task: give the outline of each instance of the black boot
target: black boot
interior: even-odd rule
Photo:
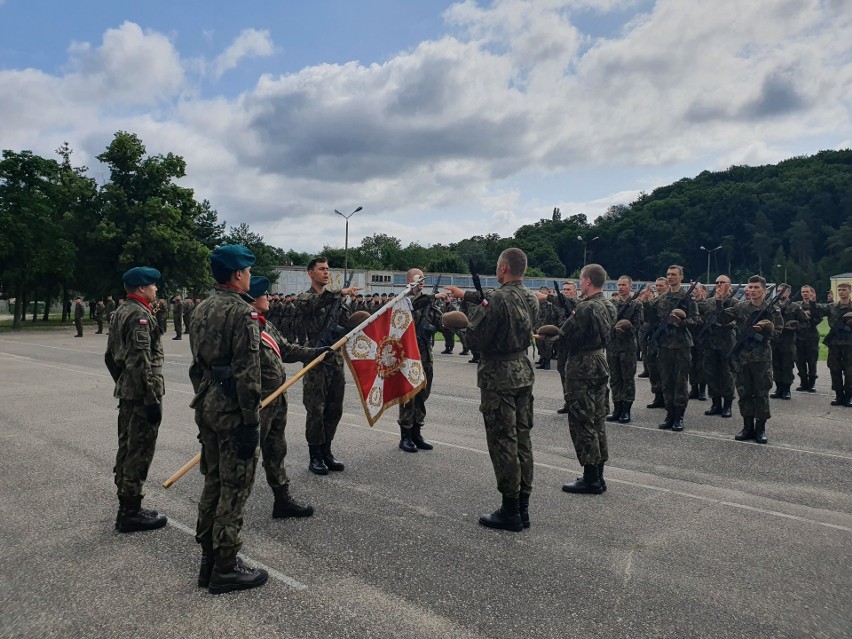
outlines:
[[[199,570],[198,579],[197,583],[198,587],[207,588],[209,584],[214,564],[214,555],[212,551],[202,551],[202,555]]]
[[[690,393],[689,391],[688,399],[698,399],[699,393],[698,386],[693,384],[690,388]]]
[[[755,432],[754,437],[755,441],[759,444],[767,444],[768,440],[765,434],[766,419],[755,419]]]
[[[618,422],[624,424],[631,422],[631,412],[632,402],[622,402],[622,410]]]
[[[559,414],[567,414],[569,411],[567,404],[564,404],[561,408],[556,411]]]
[[[778,399],[782,398],[783,394],[783,385],[777,382],[776,386],[776,390],[772,393],[770,394],[770,398],[777,399]]]
[[[607,491],[607,485],[604,478],[604,468],[605,464],[602,463],[597,465],[598,474],[598,478],[602,488],[602,491],[605,492]]]
[[[727,398],[724,399],[724,403],[722,408],[721,417],[728,418],[732,417],[732,399]]]
[[[707,397],[706,392],[706,384],[699,384],[698,387],[698,395],[697,399],[700,401],[706,401]]]
[[[120,504],[117,518],[115,524],[116,530],[123,533],[158,529],[166,525],[167,521],[166,517],[161,515],[156,511],[141,508],[142,496],[134,496],[132,497],[119,497]]]
[[[740,441],[747,441],[755,438],[755,421],[753,417],[745,417],[744,415],[743,420],[744,428],[735,436],[735,440]]]
[[[653,409],[658,408],[665,408],[665,403],[662,392],[656,392],[654,399],[651,403],[647,405],[647,408]]]
[[[791,400],[791,394],[790,390],[791,388],[791,384],[787,384],[783,386],[781,398],[787,400]]]
[[[401,438],[399,444],[399,448],[408,453],[415,453],[419,450],[412,440],[412,429],[401,426],[400,427]]]
[[[674,407],[674,419],[672,423],[672,430],[676,432],[684,431],[684,417],[686,406],[682,406],[680,407]]]
[[[850,394],[846,396],[844,406],[847,407],[852,407],[852,393],[850,393]]]
[[[846,402],[846,399],[842,391],[835,391],[835,400],[832,400],[830,404],[833,406],[844,406]]]
[[[521,518],[522,524],[524,528],[530,528],[529,506],[530,494],[521,493],[519,496],[519,513]]]
[[[465,356],[469,354],[469,349],[465,348],[462,348],[464,349],[460,352],[460,356]]]
[[[480,362],[480,358],[479,355],[475,355],[467,362],[470,363],[474,363],[478,364]]]
[[[646,370],[644,370],[640,373],[639,373],[637,377],[642,378],[649,378],[650,376],[648,371]]]
[[[523,531],[523,523],[520,515],[519,498],[514,496],[513,498],[502,496],[502,507],[490,514],[480,516],[479,523],[486,527],[516,532]]]
[[[575,481],[564,484],[562,488],[563,492],[578,494],[603,494],[603,488],[600,481],[598,466],[592,464],[583,466],[583,476],[576,479]]]
[[[703,413],[708,416],[719,415],[722,413],[722,401],[720,397],[713,397],[711,407]]]
[[[452,354],[453,350],[451,348],[447,347],[442,351],[440,352],[443,354]]]
[[[611,414],[605,417],[605,421],[610,422],[614,422],[618,421],[622,413],[622,402],[615,401],[613,410]]]
[[[800,392],[808,392],[809,388],[808,376],[800,376],[800,385],[795,388],[795,391]]]
[[[543,369],[544,367],[544,361],[545,361],[544,357],[540,357],[538,361],[536,362],[535,367],[537,369]]]
[[[814,393],[816,392],[815,383],[816,385],[816,380],[818,376],[814,375],[809,377],[808,386],[808,392]]]
[[[267,570],[259,569],[253,569],[246,565],[239,556],[227,561],[221,561],[217,558],[211,572],[208,589],[211,594],[221,594],[227,592],[258,587],[266,583],[268,576]]]
[[[422,437],[421,430],[422,426],[415,424],[412,429],[411,438],[416,447],[421,450],[431,450],[434,448],[432,444],[428,442]]]
[[[309,453],[310,459],[309,466],[309,470],[315,474],[320,475],[327,475],[329,471],[324,462],[322,452],[322,445],[309,445]]]
[[[293,500],[289,493],[289,486],[278,486],[273,488],[274,500],[272,518],[307,517],[314,515],[314,508],[309,505],[303,505]]]
[[[671,429],[675,419],[674,412],[674,408],[666,408],[666,416],[665,420],[658,425],[658,429]]]
[[[332,471],[344,471],[345,466],[341,461],[335,458],[331,450],[331,442],[326,442],[321,448],[323,461],[328,469]]]

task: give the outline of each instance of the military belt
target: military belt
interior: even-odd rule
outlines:
[[[482,361],[514,361],[526,357],[526,348],[522,351],[518,351],[511,353],[488,353],[482,352],[480,355]]]
[[[579,351],[576,356],[587,356],[604,355],[604,349],[600,348],[596,349]]]

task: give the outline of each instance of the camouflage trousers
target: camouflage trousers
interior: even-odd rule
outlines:
[[[568,360],[569,354],[566,348],[557,345],[557,368],[559,373],[563,395],[564,398],[566,374],[565,371]]]
[[[236,429],[242,424],[240,413],[207,412],[196,410],[195,418],[202,447],[200,470],[204,476],[204,487],[198,503],[198,516],[196,528],[196,540],[205,552],[215,552],[217,557],[227,560],[236,556],[242,544],[239,533],[242,527],[244,507],[253,486],[257,461],[257,451],[253,457],[243,461],[237,457]]]
[[[735,393],[734,375],[730,367],[727,350],[708,348],[704,350],[704,361],[703,361],[705,380],[708,385],[708,393],[711,398],[720,398],[728,400],[732,400]]]
[[[691,349],[691,360],[689,374],[689,383],[692,385],[702,385],[707,384],[703,364],[703,359],[705,348],[693,345]]]
[[[773,379],[776,384],[785,385],[791,384],[794,380],[794,365],[796,358],[796,347],[794,341],[791,346],[790,344],[785,344],[780,348],[773,347],[772,352],[772,361]]]
[[[319,364],[303,376],[303,404],[306,410],[306,440],[309,445],[320,445],[331,442],[334,437],[343,412],[343,405],[345,382],[342,364],[335,363],[331,364]]]
[[[766,420],[770,418],[769,392],[772,387],[772,367],[769,361],[744,362],[741,369],[737,372],[736,379],[739,412],[744,417],[753,417],[757,419]]]
[[[659,349],[656,353],[652,353],[646,350],[645,358],[645,362],[649,375],[650,388],[653,394],[662,393],[662,382],[658,365]]]
[[[425,424],[426,410],[426,402],[430,394],[433,377],[433,362],[422,362],[426,378],[426,386],[406,404],[399,404],[399,414],[398,423],[402,428],[409,429],[416,425],[421,427]]]
[[[533,424],[533,403],[532,386],[503,391],[496,391],[481,389],[480,411],[483,415],[488,448],[497,481],[498,492],[507,497],[517,497],[519,493],[530,494],[532,490],[533,476],[533,455],[530,434]]]
[[[78,337],[83,335],[83,327],[82,318],[75,318],[74,320],[74,324],[76,328]]]
[[[816,335],[803,340],[797,339],[796,344],[796,366],[798,374],[803,383],[808,382],[817,378],[817,364],[819,353],[819,336]]]
[[[637,356],[636,351],[607,351],[607,361],[610,374],[609,380],[612,393],[612,399],[616,402],[633,402],[635,398],[635,377],[637,366]]]
[[[104,322],[102,317],[97,317],[95,320],[98,328],[97,332],[99,333],[103,333]]]
[[[455,341],[455,333],[451,330],[440,330],[441,333],[444,339],[445,345],[445,350],[451,351],[454,349]]]
[[[265,471],[267,483],[272,488],[289,485],[289,480],[284,463],[287,452],[287,444],[285,434],[287,422],[287,412],[288,404],[285,392],[271,403],[260,411],[260,446],[263,460],[262,464]]]
[[[143,495],[143,487],[154,455],[160,422],[152,423],[147,419],[143,400],[120,399],[119,404],[118,427],[118,448],[114,470],[118,497],[131,497]]]
[[[553,358],[554,344],[555,340],[552,338],[544,337],[536,340],[536,347],[539,354],[540,358],[547,360]]]
[[[689,349],[678,349],[660,348],[655,362],[660,375],[661,388],[667,410],[674,407],[686,407],[688,403],[688,378],[691,362],[691,353]]]
[[[837,344],[829,347],[827,363],[831,374],[832,390],[838,392],[842,392],[847,395],[852,395],[852,345],[845,344]]]
[[[608,377],[592,379],[566,379],[566,404],[568,408],[568,417],[570,434],[580,465],[597,465],[608,461],[608,446],[605,428],[605,418],[608,411]]]
[[[174,329],[177,337],[182,337],[182,323],[180,315],[175,315],[173,322]]]

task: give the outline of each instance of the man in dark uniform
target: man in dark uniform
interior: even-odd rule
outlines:
[[[574,309],[577,299],[576,285],[572,281],[563,283],[561,299],[546,287],[542,287],[534,293],[539,303],[539,325],[536,329],[544,325],[560,326]],[[564,336],[560,335],[553,336],[540,336],[536,338],[537,345],[548,341],[557,356],[557,365],[564,398],[565,386],[565,367],[568,355],[567,347]],[[555,412],[565,415],[568,411],[567,402]],[[547,369],[549,369],[550,355],[547,359]],[[540,353],[541,357],[539,362],[543,361],[544,355]],[[543,312],[548,317],[542,318]],[[540,364],[536,368],[544,368]]]
[[[702,341],[704,356],[704,374],[707,381],[712,404],[704,414],[709,416],[716,415],[726,418],[732,417],[732,404],[735,391],[734,376],[729,364],[728,356],[736,340],[735,326],[733,323],[719,324],[717,320],[717,302],[721,303],[723,308],[729,308],[736,303],[731,294],[731,284],[729,276],[721,275],[716,278],[713,298],[705,300],[698,306],[702,324],[698,339]]]
[[[168,309],[165,299],[159,298],[155,310],[155,317],[162,336],[167,332]]]
[[[106,297],[105,312],[105,316],[107,323],[107,332],[109,332],[109,326],[112,320],[113,314],[116,310],[116,305],[114,301],[112,295]]]
[[[638,331],[643,321],[643,307],[641,301],[631,300],[633,281],[628,275],[622,275],[617,282],[617,297],[613,300],[616,311],[616,319],[606,352],[614,408],[612,413],[606,417],[606,421],[626,423],[631,422],[631,408],[635,398],[635,379],[638,347],[637,342]]]
[[[820,337],[818,327],[825,315],[823,307],[816,303],[816,293],[813,287],[806,285],[801,288],[802,304],[802,309],[806,319],[799,321],[798,327],[796,331],[796,365],[798,374],[800,378],[800,385],[794,390],[816,393],[815,385],[817,377],[817,364],[819,353],[819,341]]]
[[[791,399],[791,387],[794,380],[794,374],[793,370],[796,359],[796,336],[798,328],[800,322],[806,322],[808,318],[803,312],[799,303],[791,300],[792,289],[786,282],[778,285],[779,306],[783,328],[772,342],[772,356],[773,380],[776,385],[776,391],[769,396],[774,399]]]
[[[83,319],[85,315],[85,308],[80,297],[79,296],[75,298],[74,311],[74,322],[77,332],[76,337],[83,337]]]
[[[341,461],[335,458],[331,450],[331,445],[342,415],[345,384],[342,353],[336,351],[303,377],[303,401],[306,411],[306,438],[309,448],[309,470],[318,475],[327,475],[329,470],[342,471],[345,467]],[[343,301],[351,292],[361,290],[359,286],[335,290],[325,288],[331,279],[327,257],[315,257],[308,263],[307,271],[312,287],[298,296],[296,304],[302,328],[307,336],[307,343],[309,347],[329,346],[345,333],[336,330],[331,332],[332,338],[328,343],[318,343],[323,331],[328,327],[336,328],[345,326],[350,313]]]
[[[533,457],[530,433],[533,423],[533,396],[534,370],[526,352],[532,341],[532,329],[537,323],[538,303],[534,295],[523,286],[522,279],[527,267],[527,256],[518,248],[509,248],[502,252],[497,262],[496,275],[501,287],[486,294],[484,301],[477,291],[465,292],[454,286],[446,287],[455,298],[465,299],[472,308],[467,338],[481,353],[477,371],[477,383],[481,393],[480,409],[484,419],[488,447],[502,499],[502,506],[494,512],[480,517],[478,522],[487,527],[519,532],[529,525],[529,503],[533,479]]]
[[[439,329],[444,339],[445,347],[441,354],[452,354],[455,343],[455,333],[452,329],[441,326]],[[444,299],[442,304],[441,311],[443,313],[447,313],[457,309],[451,299]]]
[[[642,342],[644,346],[643,359],[647,367],[651,390],[654,394],[654,399],[646,408],[666,408],[662,388],[661,376],[657,365],[658,357],[658,348],[649,348],[651,337],[656,329],[656,318],[652,309],[657,300],[671,291],[667,278],[656,278],[655,285],[655,296],[643,302],[644,325],[641,331],[644,337]]]
[[[561,323],[559,313],[556,304],[552,301],[556,299],[555,294],[551,292],[548,287],[542,285],[536,295],[539,305],[539,311],[538,326],[534,327],[537,330],[540,326],[547,325],[553,325],[557,326]],[[543,335],[536,338],[536,345],[539,355],[539,360],[536,365],[537,369],[550,370],[556,338],[552,336],[545,336]]]
[[[175,333],[173,340],[182,340],[183,325],[182,323],[183,317],[183,306],[181,300],[181,296],[177,295],[173,299],[172,304],[173,322]]]
[[[97,300],[95,307],[94,318],[97,324],[98,329],[95,334],[102,334],[103,332],[105,309],[106,308],[104,302],[101,300]]]
[[[135,267],[125,272],[122,279],[127,296],[126,302],[119,307],[112,319],[105,357],[105,363],[115,383],[114,396],[119,398],[118,431],[118,448],[114,470],[119,506],[115,527],[120,533],[156,529],[166,525],[167,518],[154,511],[141,508],[142,491],[154,454],[158,432],[162,417],[162,397],[164,393],[164,380],[162,371],[164,358],[160,332],[149,305],[155,300],[160,271],[149,267]]]
[[[696,339],[702,328],[702,322],[699,310],[699,315],[696,319],[696,323],[691,326],[688,330],[692,338],[691,357],[689,376],[690,389],[688,398],[706,402],[706,389],[707,385],[703,366],[704,354],[704,347],[702,341]],[[698,283],[693,292],[693,299],[696,303],[697,309],[707,298],[707,290],[704,285]]]
[[[850,300],[850,282],[842,282],[837,285],[837,302],[823,306],[828,318],[829,332],[823,341],[828,347],[828,356],[827,363],[830,371],[832,388],[836,396],[830,405],[852,407],[852,300]]]
[[[253,486],[260,439],[259,414],[261,400],[260,331],[257,313],[249,303],[250,269],[255,261],[254,255],[244,246],[224,244],[210,254],[212,274],[218,285],[214,293],[200,303],[193,313],[188,331],[193,358],[189,375],[196,394],[190,405],[194,410],[202,448],[201,471],[204,476],[204,488],[198,503],[196,539],[203,549],[197,584],[215,594],[261,586],[268,580],[267,571],[249,568],[238,555],[241,545],[239,534],[242,525],[244,507]]]

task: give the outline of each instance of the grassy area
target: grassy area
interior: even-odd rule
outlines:
[[[73,328],[74,326],[72,318],[63,323],[61,320],[61,313],[50,313],[48,322],[42,321],[42,315],[40,314],[35,322],[32,321],[32,315],[28,316],[22,323],[20,330],[29,331],[44,331]],[[12,331],[13,320],[12,315],[0,316],[0,332]],[[83,319],[84,330],[88,327],[94,327],[96,331],[96,322],[93,320]]]

